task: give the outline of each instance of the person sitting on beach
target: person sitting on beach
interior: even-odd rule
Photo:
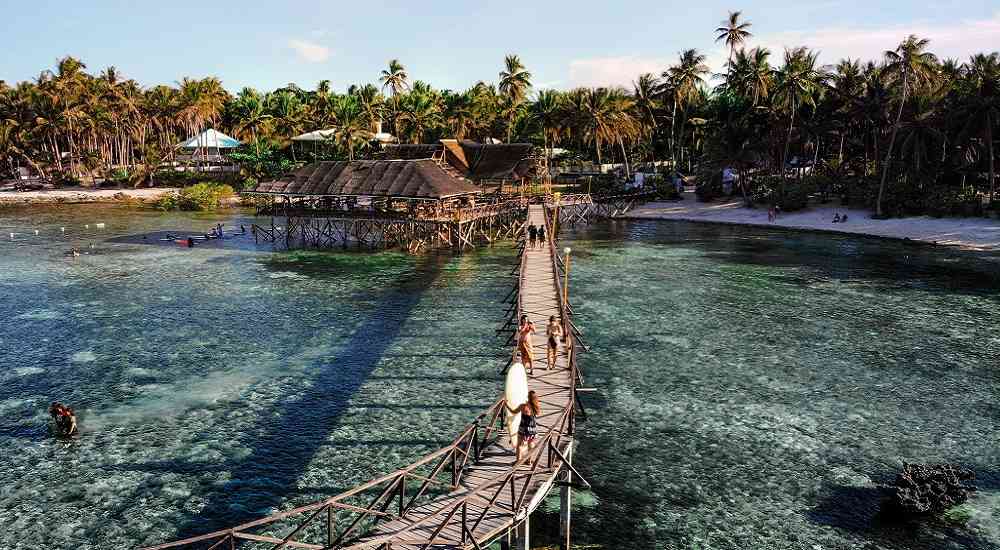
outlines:
[[[561,324],[558,323],[555,316],[550,316],[549,322],[546,329],[547,339],[547,363],[546,370],[555,367],[558,353],[558,341],[563,338],[563,332]]]
[[[533,224],[528,225],[528,248],[534,249],[537,237],[537,227]]]
[[[532,374],[533,368],[533,356],[532,335],[536,331],[533,323],[529,320],[527,315],[522,315],[518,329],[517,336],[517,350],[520,354],[523,362],[528,374]]]
[[[832,223],[840,223],[841,221],[841,217],[839,213],[840,212],[836,212],[834,217]]]

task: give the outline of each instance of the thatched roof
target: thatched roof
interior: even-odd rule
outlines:
[[[468,176],[473,179],[513,179],[528,176],[531,169],[531,164],[529,160],[533,146],[529,143],[499,144],[482,144],[467,140],[462,140],[461,145],[469,166]]]
[[[382,156],[386,159],[429,159],[436,153],[443,150],[447,151],[445,158],[450,165],[470,179],[481,180],[517,179],[529,176],[533,167],[529,159],[533,146],[528,143],[502,144],[484,144],[469,140],[442,139],[440,144],[403,144],[386,146]]]
[[[386,160],[324,161],[307,165],[296,171],[269,182],[261,182],[250,192],[286,195],[306,195],[378,196],[438,199],[481,192],[479,187],[467,181],[453,177],[430,159],[416,160]]]
[[[381,158],[388,160],[403,160],[430,159],[434,153],[443,147],[438,144],[391,144],[385,146]]]

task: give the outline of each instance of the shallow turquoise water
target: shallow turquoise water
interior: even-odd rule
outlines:
[[[201,231],[230,216],[166,215],[97,207],[0,214],[0,234],[17,233],[14,240],[0,239],[0,317],[5,320],[0,342],[0,518],[7,527],[0,535],[2,548],[112,548],[159,542],[256,518],[278,508],[316,500],[395,469],[446,443],[499,393],[495,372],[506,358],[492,330],[501,314],[497,304],[508,288],[512,251],[503,247],[464,256],[412,257],[395,253],[357,254],[276,253],[255,249],[249,236],[231,240],[225,248],[197,247],[191,250],[156,241],[129,245],[111,241],[155,231]],[[77,407],[83,435],[70,444],[51,439],[46,428],[48,402],[56,399]],[[75,245],[86,253],[76,259],[63,254]]]
[[[606,547],[742,548],[1000,548],[1000,257],[968,254],[888,241],[663,222],[637,222],[595,226],[566,236],[574,250],[572,294],[579,324],[592,351],[583,357],[587,385],[601,389],[597,397],[587,399],[593,420],[583,424],[577,458],[595,489],[576,516],[576,540]],[[873,484],[890,482],[903,462],[959,462],[977,471],[980,493],[970,502],[968,526],[893,524],[876,517],[879,499]],[[539,530],[554,530],[551,515]]]
[[[247,236],[194,251],[140,238],[153,231],[200,232],[218,222],[247,223],[236,215],[163,214],[91,206],[0,213],[0,462],[0,548],[119,548],[201,532],[329,495],[401,466],[443,444],[497,395],[505,350],[494,336],[514,254],[504,246],[458,257],[341,253],[278,253],[255,247]],[[607,548],[1000,548],[999,404],[1000,286],[998,259],[883,241],[671,223],[637,222],[599,225],[565,236],[574,249],[572,295],[590,352],[583,359],[587,385],[601,390],[585,397],[591,418],[581,426],[577,463],[595,486],[575,512],[575,539]],[[968,525],[890,525],[878,519],[873,484],[889,481],[903,461],[958,461],[977,470],[981,491],[968,506]],[[54,441],[47,433],[45,408],[55,398],[78,408],[84,434],[72,443]],[[536,542],[552,537],[554,514],[540,514],[533,523]],[[75,245],[86,253],[76,259],[63,254]]]

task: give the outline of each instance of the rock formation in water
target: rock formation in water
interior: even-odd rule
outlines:
[[[965,502],[977,488],[967,482],[975,480],[975,474],[970,470],[951,464],[930,465],[904,464],[903,471],[897,475],[888,503],[889,508],[900,515],[914,516],[940,513]]]

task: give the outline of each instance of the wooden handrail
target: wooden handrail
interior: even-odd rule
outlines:
[[[468,461],[478,462],[480,451],[489,444],[490,437],[499,432],[495,425],[502,419],[505,402],[501,397],[469,423],[450,444],[426,455],[396,472],[376,478],[330,498],[275,514],[231,528],[144,549],[163,550],[214,540],[216,546],[237,539],[274,543],[275,547],[324,548],[292,539],[325,512],[332,518],[334,508],[354,513],[348,527],[338,535],[333,532],[332,520],[328,520],[331,540],[325,547],[334,547],[351,538],[351,534],[368,518],[405,518],[432,484],[454,486],[459,483]],[[481,547],[475,536],[475,530],[491,510],[508,503],[499,496],[510,489],[510,522],[516,523],[527,498],[530,485],[534,477],[543,473],[555,475],[567,462],[562,451],[566,437],[572,435],[574,428],[579,372],[576,355],[577,337],[571,319],[571,310],[564,298],[558,254],[550,213],[543,207],[553,278],[566,346],[566,366],[570,372],[570,399],[534,448],[508,471],[499,473],[465,492],[447,505],[392,533],[351,545],[346,548],[370,549],[405,540],[407,535],[419,528],[433,526],[433,534],[429,540],[422,538],[419,543],[428,548],[440,537],[448,523],[461,512],[461,543],[466,546],[468,538],[476,549]],[[251,534],[244,531],[310,512],[309,516],[283,538]],[[381,491],[367,506],[355,506],[342,501],[374,489]],[[521,254],[518,286],[522,288],[526,280],[528,254]],[[524,293],[517,292],[515,313],[518,318],[525,312]],[[408,479],[423,482],[415,494],[407,498],[406,483]],[[398,498],[399,516],[388,514],[384,510]],[[451,467],[450,484],[437,479],[450,463]],[[429,475],[417,474],[417,469],[430,464],[439,460]],[[471,502],[477,505],[478,519],[469,516],[467,505]],[[515,491],[517,482],[523,483],[519,495]],[[481,208],[498,208],[498,205],[488,205]],[[546,453],[545,466],[542,453]]]

